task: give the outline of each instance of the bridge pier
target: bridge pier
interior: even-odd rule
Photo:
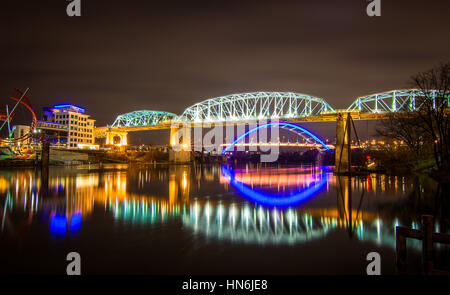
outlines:
[[[352,172],[351,171],[351,116],[349,113],[340,113],[337,118],[336,133],[335,159],[335,172],[343,174]]]
[[[106,140],[105,144],[108,145],[112,145],[122,147],[124,147],[128,145],[127,134],[129,133],[126,131],[114,131],[110,130],[106,132]]]
[[[171,126],[170,137],[170,141],[169,160],[170,162],[179,163],[187,163],[191,162],[192,158],[191,147],[192,147],[191,140],[191,129],[189,124],[184,124],[181,126]]]

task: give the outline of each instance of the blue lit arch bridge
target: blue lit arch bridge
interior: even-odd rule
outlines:
[[[389,114],[420,110],[425,100],[431,100],[435,106],[438,101],[449,105],[450,99],[448,93],[443,100],[441,92],[433,90],[425,92],[418,89],[399,89],[358,97],[354,101],[347,109],[335,109],[327,103],[325,99],[310,95],[291,92],[269,92],[265,91],[235,94],[207,99],[186,108],[180,116],[173,113],[153,110],[141,110],[119,115],[111,125],[95,128],[96,137],[106,137],[106,144],[127,145],[127,132],[161,129],[171,129],[171,146],[191,146],[191,139],[187,133],[186,128],[204,126],[208,124],[223,125],[231,125],[246,124],[263,121],[267,122],[274,121],[288,123],[317,122],[338,122],[338,134],[340,129],[347,130],[345,121],[349,114],[353,120],[376,120],[386,118]],[[183,140],[172,141],[173,135],[181,132]],[[337,134],[337,139],[345,137]],[[316,140],[314,144],[321,143]]]

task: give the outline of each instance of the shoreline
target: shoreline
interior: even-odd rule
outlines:
[[[207,162],[195,161],[178,163],[167,161],[127,161],[111,160],[107,159],[106,161],[70,161],[66,162],[58,161],[50,161],[49,168],[78,167],[93,165],[101,167],[91,168],[97,170],[107,169],[100,166],[106,165],[169,165],[173,166],[188,165],[206,165],[227,164],[231,163]],[[349,176],[356,177],[361,176],[360,174],[366,175],[371,174],[395,176],[423,176],[432,178],[434,181],[439,182],[433,175],[419,171],[410,171],[406,173],[404,171],[397,173],[388,170],[382,171],[369,171],[357,169],[355,173]],[[4,160],[0,161],[0,170],[22,169],[34,169],[41,168],[40,163],[36,164],[34,160],[27,159],[25,160],[18,159],[16,160]],[[279,166],[312,165],[312,163],[307,162],[303,163],[288,164],[284,163],[271,163],[274,165]],[[253,162],[240,162],[239,165],[254,164]]]

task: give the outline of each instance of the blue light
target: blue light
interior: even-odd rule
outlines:
[[[303,190],[295,194],[287,196],[283,196],[268,194],[258,191],[254,190],[243,183],[239,182],[235,179],[234,174],[228,169],[224,166],[222,166],[222,174],[230,179],[230,184],[243,195],[248,198],[261,204],[266,205],[272,206],[281,207],[291,206],[305,201],[316,195],[318,193],[324,188],[327,182],[326,177],[320,177],[319,181],[313,183],[314,184]]]
[[[299,126],[289,123],[280,122],[278,123],[269,123],[262,125],[256,127],[250,130],[239,137],[230,145],[222,151],[222,155],[226,153],[226,152],[243,138],[248,135],[254,132],[263,127],[265,127],[275,125],[287,126],[295,128],[304,132],[311,136],[314,139],[318,142],[331,153],[333,153],[326,145],[326,144],[315,135],[309,131]]]
[[[54,105],[54,108],[67,108],[72,107],[72,106],[81,110],[84,112],[85,110],[86,109],[75,105],[67,104],[61,104],[59,105]]]
[[[75,233],[79,231],[81,227],[81,223],[82,219],[81,213],[76,213],[71,216],[70,225],[70,233]]]
[[[63,237],[66,235],[67,225],[67,219],[65,215],[53,215],[52,217],[51,215],[50,226],[50,232],[52,236],[59,237]]]

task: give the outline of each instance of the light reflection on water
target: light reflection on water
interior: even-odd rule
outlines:
[[[39,174],[33,170],[9,170],[0,172],[1,236],[6,239],[10,233],[17,232],[17,228],[29,228],[32,223],[47,224],[51,240],[67,237],[83,238],[83,228],[92,217],[95,209],[112,215],[116,227],[148,228],[181,224],[183,229],[191,231],[193,236],[208,242],[228,241],[236,244],[279,245],[297,245],[324,238],[331,232],[345,229],[349,238],[395,248],[395,226],[402,225],[418,228],[421,212],[405,212],[402,204],[407,204],[412,192],[417,189],[425,192],[428,188],[422,184],[407,178],[376,175],[352,178],[334,176],[329,167],[245,167],[235,168],[217,165],[196,167],[184,166],[140,166],[112,165],[103,167],[51,168],[47,186],[43,183]],[[422,244],[411,242],[407,246],[419,250]],[[116,234],[114,227],[108,229],[112,234]],[[440,225],[437,221],[436,231],[440,232]]]

